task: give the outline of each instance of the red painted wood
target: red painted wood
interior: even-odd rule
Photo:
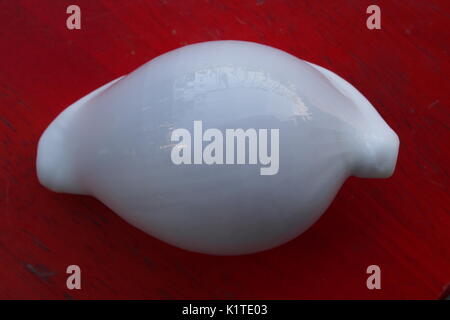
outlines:
[[[382,8],[382,30],[370,31],[365,26],[366,8],[373,1],[277,1],[273,0],[243,1],[182,1],[4,0],[0,5],[0,298],[151,298],[318,298],[323,299],[438,298],[450,281],[449,130],[449,45],[450,1],[403,0],[375,1]],[[390,180],[349,179],[327,212],[309,231],[284,246],[259,254],[237,257],[215,257],[187,252],[167,245],[133,228],[96,200],[90,197],[55,194],[39,185],[35,172],[36,145],[40,135],[53,118],[69,104],[101,85],[132,70],[157,55],[186,44],[216,39],[238,39],[255,41],[274,46],[335,71],[354,84],[365,94],[400,137],[401,144],[397,170]],[[77,3],[82,9],[82,30],[72,31],[66,29],[66,7]],[[82,267],[82,290],[67,290],[65,269],[70,263]],[[372,264],[380,265],[382,272],[382,290],[371,291],[366,288],[366,267]]]

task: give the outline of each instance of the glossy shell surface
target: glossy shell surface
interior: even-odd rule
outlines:
[[[214,41],[187,46],[159,56],[131,73],[108,84],[68,107],[47,129],[40,139],[37,162],[38,175],[42,184],[54,191],[93,195],[129,222],[147,233],[173,245],[193,251],[222,255],[245,254],[272,248],[295,238],[315,222],[329,206],[345,179],[352,175],[363,177],[389,177],[394,170],[399,143],[398,138],[368,101],[352,86],[334,73],[271,47],[243,41]],[[182,128],[194,133],[194,121],[201,121],[203,131],[213,128],[225,133],[227,129],[279,130],[279,156],[277,174],[261,175],[262,164],[174,164],[171,155],[176,142],[171,139],[174,130]]]

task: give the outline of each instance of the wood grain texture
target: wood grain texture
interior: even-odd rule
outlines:
[[[225,1],[63,0],[2,0],[0,7],[0,298],[54,299],[131,298],[161,299],[170,298],[379,299],[438,298],[450,281],[450,222],[449,167],[450,156],[449,77],[450,2],[446,0],[376,0],[382,11],[382,30],[371,31],[366,28],[366,9],[373,1],[359,0],[282,1],[270,0],[247,1],[229,0]],[[36,146],[41,133],[55,116],[71,103],[96,88],[126,73],[164,52],[191,43],[220,39],[236,39],[254,41],[273,46],[332,70],[350,81],[370,100],[400,137],[401,143],[397,168],[393,177],[387,180],[350,179],[345,184],[326,214],[308,231],[288,244],[263,253],[238,257],[215,257],[187,252],[167,245],[133,228],[94,198],[52,193],[38,183],[35,171]],[[77,3],[82,9],[82,30],[73,31],[66,29],[66,7]],[[66,289],[66,266],[76,264],[82,268],[82,290]],[[372,264],[380,265],[382,272],[382,290],[366,289],[366,267]]]

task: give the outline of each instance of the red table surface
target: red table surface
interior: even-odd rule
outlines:
[[[450,283],[449,132],[449,47],[450,1],[401,0],[375,1],[381,8],[382,30],[366,29],[366,8],[374,1],[274,1],[185,1],[4,0],[0,5],[0,298],[61,299],[125,298],[166,299],[178,298],[353,299],[437,299]],[[172,247],[132,227],[94,198],[54,193],[39,185],[35,170],[36,144],[44,129],[66,106],[98,87],[132,70],[160,54],[187,44],[218,39],[250,40],[273,46],[332,70],[350,81],[371,101],[390,126],[398,133],[401,143],[396,173],[389,179],[377,180],[350,178],[344,185],[331,206],[321,219],[305,233],[287,244],[272,250],[247,256],[221,257],[196,254]],[[66,267],[72,264],[80,265],[82,272],[82,290],[69,290],[66,286]],[[72,3],[81,7],[81,30],[67,30],[66,25],[66,9]],[[381,290],[368,290],[366,268],[373,263],[381,267]]]

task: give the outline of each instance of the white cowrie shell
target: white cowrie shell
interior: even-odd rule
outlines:
[[[71,105],[50,124],[39,141],[37,167],[39,181],[52,191],[93,195],[134,226],[170,244],[193,251],[222,255],[246,254],[272,248],[295,238],[315,222],[327,208],[344,181],[351,175],[363,177],[389,177],[395,168],[399,143],[398,138],[368,101],[351,85],[336,74],[271,47],[244,41],[215,41],[191,45],[161,55],[129,74],[111,82]],[[238,148],[227,150],[227,130],[255,130],[244,147],[240,164],[227,164],[227,152],[235,151],[239,159]],[[206,146],[214,140],[224,153],[214,154],[217,163],[211,163],[212,153],[204,158]],[[181,150],[191,153],[192,164],[177,163],[172,156],[187,156]],[[184,132],[191,133],[190,143],[172,139]],[[269,157],[276,146],[279,155]]]

